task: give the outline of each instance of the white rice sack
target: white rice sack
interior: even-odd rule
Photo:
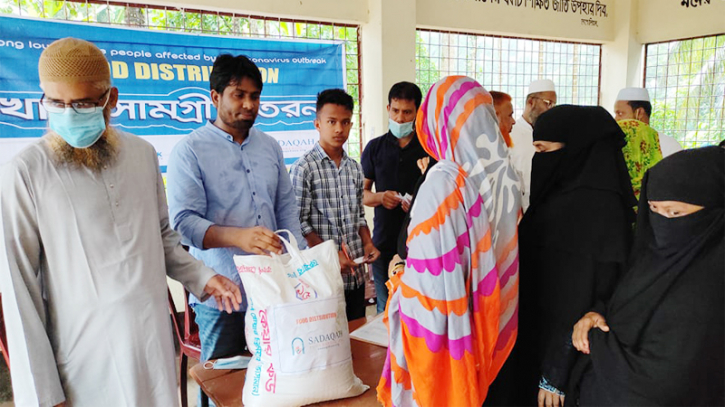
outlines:
[[[336,246],[332,240],[303,251],[298,250],[294,236],[287,232],[291,243],[280,236],[288,250],[288,254],[267,256],[235,256],[234,260],[246,292],[248,304],[245,320],[245,334],[248,347],[253,356],[248,367],[243,392],[244,406],[297,406],[360,395],[369,388],[353,372],[349,335],[345,309],[344,292]]]

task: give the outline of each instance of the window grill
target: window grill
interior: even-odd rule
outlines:
[[[516,117],[524,111],[526,93],[530,82],[537,79],[551,79],[556,83],[558,104],[597,105],[599,100],[601,61],[601,46],[596,44],[555,41],[443,31],[418,29],[417,33],[416,56],[416,80],[422,91],[426,92],[438,79],[450,75],[465,75],[475,79],[489,90],[498,90],[511,95]]]
[[[715,144],[725,139],[725,34],[718,35],[647,44],[645,50],[645,59],[644,86],[649,90],[653,111],[651,117],[651,125],[660,132],[675,137],[685,149]]]

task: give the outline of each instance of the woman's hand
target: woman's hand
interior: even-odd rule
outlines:
[[[565,397],[564,395],[560,395],[540,388],[538,395],[538,407],[563,407],[564,403]]]
[[[430,158],[431,157],[427,156],[425,157],[417,160],[416,164],[421,172],[421,174],[424,174],[430,162]]]
[[[594,312],[589,312],[582,317],[574,326],[572,337],[572,342],[575,348],[585,354],[590,354],[590,350],[588,336],[589,331],[593,328],[598,328],[604,332],[609,332],[609,328],[604,318],[601,314]]]
[[[404,270],[405,264],[404,266],[404,262],[398,254],[395,254],[393,258],[389,264],[388,271],[388,277],[391,278],[397,274],[402,270]]]

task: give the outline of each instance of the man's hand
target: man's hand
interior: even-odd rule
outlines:
[[[389,190],[381,193],[381,204],[387,209],[393,209],[400,204],[402,200],[399,195],[396,191]]]
[[[232,306],[235,310],[239,310],[242,302],[242,295],[237,285],[227,278],[221,275],[217,274],[209,280],[204,289],[204,291],[215,298],[219,311],[225,311],[230,314],[232,313]]]
[[[556,394],[543,389],[539,389],[538,398],[538,407],[563,407],[565,398],[565,396]]]
[[[341,270],[341,274],[351,274],[357,266],[341,249],[338,253]]]
[[[364,262],[369,264],[372,263],[379,258],[380,254],[379,250],[371,243],[369,243],[364,246]]]
[[[235,239],[237,247],[238,247],[248,253],[254,253],[260,255],[267,255],[270,253],[282,254],[282,244],[278,236],[273,231],[261,226],[255,226],[257,227],[245,228],[237,228]]]
[[[405,200],[405,199],[401,201],[401,207],[404,212],[409,212],[410,208],[410,200]]]
[[[590,354],[588,335],[589,331],[593,328],[598,328],[604,332],[609,332],[609,328],[603,316],[595,312],[589,312],[582,317],[574,326],[572,337],[572,341],[575,348],[585,354]]]

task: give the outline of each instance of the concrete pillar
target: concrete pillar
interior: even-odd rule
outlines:
[[[393,84],[402,81],[415,82],[416,14],[416,0],[368,0],[368,21],[361,26],[362,34],[361,44],[362,56],[362,106],[363,118],[362,126],[363,146],[369,140],[382,134],[388,130],[388,119],[386,109],[388,91]]]
[[[643,72],[643,44],[638,41],[637,35],[639,0],[616,0],[614,4],[615,18],[615,36],[613,41],[603,43],[602,50],[601,95],[600,104],[612,113],[617,94],[622,87],[641,87],[643,82],[642,76]]]

